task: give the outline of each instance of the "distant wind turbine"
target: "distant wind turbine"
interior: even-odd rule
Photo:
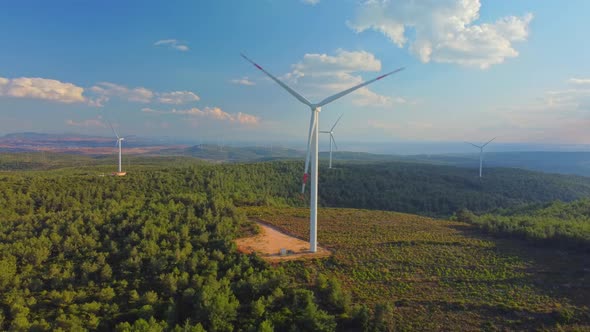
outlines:
[[[318,183],[318,139],[319,115],[322,106],[326,105],[356,90],[404,69],[400,68],[358,85],[333,95],[324,99],[318,103],[312,103],[254,62],[243,54],[240,55],[252,64],[302,103],[310,107],[311,113],[305,165],[302,188],[303,193],[305,189],[305,184],[307,180],[309,164],[311,158],[311,180],[310,215],[310,252],[317,252],[317,205]]]
[[[334,124],[329,131],[320,131],[320,133],[325,133],[330,135],[330,144],[329,163],[329,167],[331,170],[332,166],[332,155],[333,145],[338,149],[337,145],[334,138],[334,129],[340,120],[343,114],[340,115],[340,116]]]
[[[482,169],[483,153],[483,148],[497,138],[495,137],[493,138],[484,144],[480,146],[469,142],[464,142],[471,145],[479,149],[480,149],[480,157],[479,176],[481,179],[482,175]]]
[[[117,175],[121,176],[126,174],[122,172],[122,141],[126,139],[124,138],[119,136],[118,134],[110,122],[111,121],[107,121],[109,125],[116,137],[117,138],[115,146],[117,147],[118,145],[118,170]]]

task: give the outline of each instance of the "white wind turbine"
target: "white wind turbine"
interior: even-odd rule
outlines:
[[[255,66],[302,103],[311,108],[311,114],[306,157],[302,188],[303,193],[305,190],[305,184],[307,180],[309,164],[311,158],[311,184],[310,207],[310,252],[317,252],[317,205],[318,183],[318,137],[319,115],[322,106],[326,105],[356,90],[374,82],[404,69],[400,68],[358,85],[326,98],[318,103],[312,103],[254,62],[243,54],[240,55]]]
[[[331,128],[330,131],[320,131],[320,133],[325,133],[330,135],[330,144],[329,163],[329,167],[331,170],[332,166],[332,155],[333,145],[338,149],[337,145],[334,138],[334,129],[340,120],[342,116],[342,113],[340,116]]]
[[[119,136],[118,134],[110,122],[111,121],[106,121],[108,122],[110,127],[117,138],[115,146],[117,147],[118,145],[118,172],[116,172],[120,175],[123,175],[122,168],[122,141],[126,139],[124,138]]]
[[[479,149],[480,149],[480,156],[479,176],[481,179],[482,175],[482,167],[483,155],[483,151],[484,147],[497,138],[495,137],[493,138],[484,144],[480,146],[469,142],[464,142],[471,145]]]

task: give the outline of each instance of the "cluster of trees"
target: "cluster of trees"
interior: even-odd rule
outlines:
[[[505,209],[493,214],[485,214],[478,216],[470,211],[465,209],[458,211],[453,217],[454,219],[471,223],[489,233],[505,236],[509,236],[524,239],[535,243],[571,249],[578,249],[590,251],[590,199],[583,199],[568,203],[558,201],[541,205],[533,205],[526,207]]]
[[[245,165],[137,171],[124,178],[89,176],[60,172],[2,175],[0,179],[0,330],[43,330],[194,331],[272,331],[332,331],[338,328],[377,329],[384,325],[381,310],[375,317],[367,307],[353,305],[336,280],[319,276],[308,282],[297,282],[281,268],[271,268],[256,256],[239,254],[233,242],[245,220],[235,209],[236,204],[270,204],[274,200],[281,204],[289,201],[288,192],[266,184],[279,182],[270,175],[281,170],[289,173],[290,164],[266,165],[254,167]]]
[[[489,169],[481,180],[473,170],[455,167],[399,162],[386,163],[355,163],[339,164],[339,168],[328,169],[326,165],[322,164],[319,171],[319,202],[320,206],[386,210],[419,214],[440,217],[449,217],[455,212],[465,208],[480,214],[503,209],[559,200],[567,202],[590,196],[590,178],[567,175],[548,174],[516,169]],[[221,191],[227,193],[236,205],[274,205],[305,206],[309,201],[309,190],[304,196],[300,193],[303,163],[295,161],[275,161],[271,162],[240,164],[228,164],[200,167]]]

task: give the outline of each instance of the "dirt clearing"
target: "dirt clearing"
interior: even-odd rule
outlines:
[[[251,237],[237,239],[236,243],[240,252],[247,253],[257,252],[264,259],[271,262],[276,262],[290,260],[326,257],[331,254],[328,250],[318,246],[316,254],[309,251],[309,242],[297,238],[286,234],[273,227],[256,221],[260,229],[260,233]],[[286,254],[280,255],[281,249],[285,249]]]

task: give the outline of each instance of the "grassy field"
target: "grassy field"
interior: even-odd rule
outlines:
[[[302,264],[315,272],[337,277],[351,294],[354,302],[366,304],[371,308],[376,304],[388,303],[394,307],[393,318],[396,330],[560,330],[590,330],[590,258],[587,254],[535,247],[518,240],[497,239],[487,236],[468,224],[390,212],[349,209],[320,209],[318,238],[320,243],[334,252],[333,258],[283,264],[301,282],[312,280],[313,276],[300,274]],[[307,239],[309,230],[308,210],[303,208],[269,208],[251,207],[242,209],[250,218],[258,218],[296,236]]]

